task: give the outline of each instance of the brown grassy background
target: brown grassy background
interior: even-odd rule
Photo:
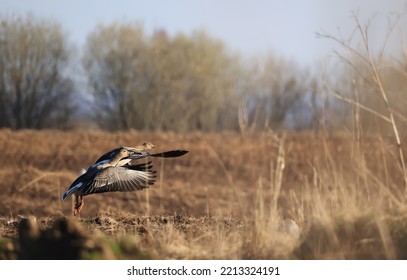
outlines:
[[[41,231],[55,232],[61,219],[76,224],[81,237],[97,232],[110,237],[111,253],[79,255],[86,258],[263,258],[404,258],[407,244],[407,235],[403,177],[398,161],[397,153],[391,138],[367,136],[358,142],[345,132],[328,135],[310,133],[261,133],[257,134],[221,133],[194,133],[182,134],[132,131],[111,133],[103,131],[22,131],[0,130],[0,235],[6,238],[0,247],[9,248],[3,257],[30,257],[21,253],[24,242],[17,238],[21,219],[28,216],[34,216]],[[156,146],[155,151],[185,149],[190,151],[183,157],[171,159],[152,159],[159,179],[149,190],[131,193],[109,193],[86,196],[80,219],[71,219],[72,201],[61,202],[60,197],[83,168],[87,168],[103,153],[119,146],[134,146],[150,140]],[[284,222],[291,219],[301,228],[299,238],[284,227]],[[132,247],[139,248],[141,255],[128,254]],[[24,235],[24,230],[20,228],[20,236]]]

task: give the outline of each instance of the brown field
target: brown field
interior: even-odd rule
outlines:
[[[403,174],[392,137],[365,137],[357,142],[350,134],[278,133],[241,134],[235,133],[193,133],[183,134],[142,132],[134,131],[114,133],[99,131],[22,131],[0,130],[0,258],[52,258],[121,259],[130,258],[179,259],[407,259],[407,214]],[[103,153],[116,147],[137,145],[150,140],[156,145],[155,151],[178,149],[190,150],[185,156],[172,159],[152,159],[159,176],[156,184],[147,190],[131,193],[109,193],[86,196],[80,218],[72,218],[72,200],[61,201],[60,197],[83,168],[87,168]]]

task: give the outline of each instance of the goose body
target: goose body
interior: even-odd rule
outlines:
[[[119,147],[102,155],[94,164],[87,169],[85,173],[80,176],[76,179],[62,196],[62,201],[71,195],[75,195],[75,200],[74,215],[78,215],[83,205],[83,196],[97,193],[110,192],[130,192],[144,189],[155,183],[156,179],[156,171],[152,170],[153,166],[151,161],[132,165],[131,162],[134,160],[150,157],[180,157],[189,151],[181,150],[177,150],[151,154],[145,151],[155,147],[150,143],[146,143],[136,147]]]

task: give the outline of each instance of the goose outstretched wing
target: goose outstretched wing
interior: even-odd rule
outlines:
[[[109,167],[101,171],[97,174],[89,185],[81,191],[81,195],[87,195],[95,193],[112,192],[129,192],[134,191],[141,190],[148,187],[153,184],[156,180],[156,171],[146,170],[136,170],[132,168],[126,167],[116,166],[118,167]]]

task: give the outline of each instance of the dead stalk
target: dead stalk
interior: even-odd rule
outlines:
[[[275,214],[278,208],[278,199],[280,194],[285,166],[285,152],[284,145],[285,135],[283,135],[283,136],[279,141],[279,146],[278,155],[276,163],[276,170],[274,178],[274,189],[273,204],[272,210]]]
[[[369,48],[368,35],[367,30],[367,26],[363,31],[359,21],[357,17],[355,17],[357,24],[359,30],[362,36],[364,44],[369,60],[369,65],[373,72],[373,78],[378,88],[386,107],[387,113],[388,111],[390,121],[395,138],[397,147],[399,154],[399,158],[401,166],[403,171],[405,188],[405,198],[407,198],[407,176],[405,163],[400,136],[391,106],[389,102],[387,93],[385,90],[381,79],[379,73],[377,66],[373,59],[372,54]]]
[[[373,80],[373,84],[380,95],[385,105],[387,113],[387,116],[359,103],[359,99],[355,100],[341,95],[338,91],[333,91],[333,96],[338,99],[356,107],[356,110],[362,109],[385,121],[391,125],[396,144],[400,164],[402,169],[404,182],[404,195],[407,200],[407,172],[399,130],[396,123],[395,116],[400,117],[392,107],[389,101],[389,97],[384,87],[380,74],[378,64],[382,61],[385,48],[390,35],[393,31],[400,18],[400,15],[389,27],[388,32],[379,55],[378,63],[374,61],[368,37],[369,23],[367,23],[363,27],[358,17],[354,12],[353,16],[356,26],[355,30],[362,38],[364,50],[366,51],[366,56],[361,52],[351,46],[349,41],[327,34],[317,33],[321,37],[326,38],[334,41],[350,53],[354,55],[365,65],[371,70],[371,76]],[[369,80],[358,67],[354,62],[338,52],[336,52],[339,58],[353,69],[365,80]]]

